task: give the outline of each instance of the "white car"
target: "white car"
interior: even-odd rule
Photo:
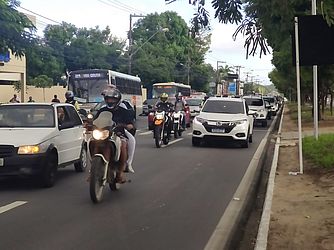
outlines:
[[[245,99],[250,111],[255,111],[255,123],[261,123],[262,127],[267,127],[267,122],[269,114],[268,106],[266,106],[266,103],[262,96],[244,96],[243,99]]]
[[[241,144],[241,146],[247,148],[252,140],[254,116],[248,112],[248,108],[244,99],[240,98],[216,97],[210,97],[205,103],[198,116],[194,118],[193,122],[192,145],[195,146],[199,146],[202,141],[218,140],[235,141]]]
[[[199,98],[189,98],[185,100],[187,105],[189,106],[190,113],[191,117],[193,117],[199,114],[201,107],[201,105],[203,101],[203,99]]]
[[[0,106],[0,176],[20,176],[18,175],[37,176],[43,187],[50,187],[54,185],[58,167],[62,167],[74,163],[75,170],[82,173],[86,168],[86,144],[84,138],[84,130],[82,122],[78,114],[73,105],[56,103],[49,104],[43,103],[18,103],[16,104],[5,104]]]

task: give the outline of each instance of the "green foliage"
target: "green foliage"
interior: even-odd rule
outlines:
[[[16,8],[20,3],[16,0],[0,0],[0,38],[0,54],[7,53],[10,49],[15,56],[19,56],[20,57],[24,55],[28,47],[30,47],[34,42],[33,32],[35,31],[35,27],[27,17],[23,14],[17,11]]]
[[[317,141],[315,137],[307,137],[303,138],[303,152],[306,158],[310,160],[317,165],[321,167],[328,168],[334,168],[334,134],[323,134],[319,136]]]
[[[40,75],[31,80],[30,84],[38,88],[49,88],[53,86],[53,82],[52,78],[49,77],[45,75]]]

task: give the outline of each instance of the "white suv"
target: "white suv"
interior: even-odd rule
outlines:
[[[251,111],[255,111],[255,122],[260,123],[261,123],[262,127],[267,127],[267,121],[269,113],[268,106],[266,106],[266,103],[262,96],[244,96],[243,98],[245,99],[248,106]]]
[[[210,97],[205,103],[198,116],[194,117],[193,124],[192,142],[193,146],[199,146],[202,141],[217,140],[235,141],[240,142],[242,147],[248,147],[250,141],[252,143],[253,125],[254,120],[253,115],[249,114],[247,105],[244,99],[240,98]]]
[[[10,104],[0,105],[0,176],[36,175],[43,186],[50,187],[54,185],[58,167],[62,167],[74,163],[75,170],[82,173],[86,168],[86,145],[84,139],[84,130],[82,122],[78,114],[73,105],[56,103],[52,104],[40,103],[19,103],[17,104]]]

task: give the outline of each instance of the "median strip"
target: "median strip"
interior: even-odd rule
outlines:
[[[0,207],[0,214],[1,214],[17,207],[25,204],[26,203],[28,202],[26,201],[16,201],[14,202],[4,206]]]

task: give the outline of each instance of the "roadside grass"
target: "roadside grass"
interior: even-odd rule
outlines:
[[[302,123],[312,123],[313,121],[313,117],[312,113],[313,109],[312,105],[308,104],[301,106],[301,115]],[[289,109],[289,112],[291,119],[297,122],[298,118],[298,107],[297,103],[293,102],[291,102],[287,104]],[[334,116],[331,116],[330,110],[329,108],[325,108],[324,118],[323,116],[322,120],[332,121],[334,120]]]
[[[319,136],[317,141],[313,136],[303,138],[303,150],[305,157],[311,161],[318,166],[329,169],[333,169],[334,167],[334,134],[323,134]]]

